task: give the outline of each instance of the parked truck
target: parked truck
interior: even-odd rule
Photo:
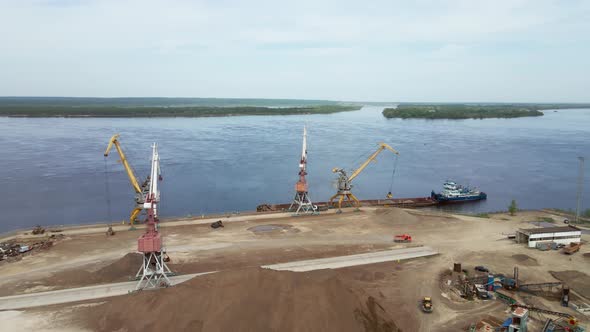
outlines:
[[[395,235],[394,238],[394,242],[399,243],[408,243],[412,242],[412,238],[411,235],[407,234],[401,234],[399,235]]]
[[[570,255],[580,250],[581,244],[582,243],[578,243],[572,242],[570,245],[563,248],[563,253],[566,254]]]

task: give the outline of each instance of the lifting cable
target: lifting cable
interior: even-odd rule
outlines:
[[[360,155],[351,163],[352,167],[349,172],[350,173],[354,172],[355,170],[359,168],[362,163],[367,160],[374,151],[369,149],[370,150],[367,150]]]
[[[108,168],[107,163],[107,159],[105,156],[104,161],[104,166],[105,182],[105,186],[106,200],[107,206],[108,220],[110,224],[112,221],[111,207],[110,190],[109,185]]]
[[[397,166],[398,160],[398,156],[396,153],[395,158],[394,165],[391,178],[390,186],[389,190],[389,194],[391,194],[393,189],[394,178]]]

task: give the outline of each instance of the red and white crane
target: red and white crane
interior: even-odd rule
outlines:
[[[290,207],[289,206],[289,211],[295,211],[296,214],[303,213],[317,213],[317,206],[313,205],[309,196],[308,191],[308,187],[305,176],[307,175],[306,169],[307,165],[307,133],[306,128],[304,125],[303,133],[303,137],[302,152],[300,161],[299,166],[299,181],[295,184],[296,193],[292,203]]]
[[[152,180],[150,183],[144,206],[147,211],[146,231],[138,240],[138,251],[143,254],[143,260],[142,265],[135,276],[139,280],[135,290],[164,287],[171,285],[168,276],[173,274],[166,264],[167,257],[158,228],[159,220],[157,214],[157,205],[160,200],[160,193],[158,188],[158,184],[160,177],[160,161],[157,146],[154,142],[153,147],[151,170],[150,176]]]

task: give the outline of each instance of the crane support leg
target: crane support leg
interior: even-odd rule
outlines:
[[[329,202],[331,207],[332,205],[333,207],[333,203],[334,199],[335,199],[339,196],[338,192],[337,194],[333,195],[330,199]]]
[[[137,216],[141,213],[142,209],[141,207],[135,207],[133,211],[131,213],[129,221],[129,225],[132,227],[134,227],[135,220],[137,219]]]
[[[345,196],[341,195],[338,201],[338,209],[340,210]]]
[[[354,201],[354,204],[358,209],[360,206],[361,205],[359,200],[351,193],[347,195],[347,197],[349,200],[350,201]]]
[[[288,210],[291,211],[295,210],[295,215],[299,215],[300,212],[305,213],[310,213],[314,214],[317,213],[317,207],[313,205],[311,201],[307,192],[296,192],[294,199],[290,206]]]
[[[136,275],[138,282],[136,286],[136,290],[157,288],[170,286],[170,281],[168,276],[174,275],[165,263],[165,252],[150,252],[148,253],[144,253],[143,262]]]
[[[352,206],[359,208],[361,204],[359,200],[352,193],[342,194],[338,193],[336,194],[330,198],[330,204],[334,207],[333,202],[338,196],[338,199],[337,206],[339,210],[342,208],[342,202],[346,200],[346,201],[350,202]]]

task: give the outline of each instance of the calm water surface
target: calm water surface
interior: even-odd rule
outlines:
[[[428,196],[432,189],[439,190],[446,178],[476,186],[488,193],[488,201],[460,206],[468,212],[505,210],[511,199],[516,199],[519,207],[529,209],[550,207],[575,208],[578,155],[590,157],[590,110],[574,110],[546,111],[543,117],[512,119],[460,120],[416,120],[384,119],[380,107],[366,107],[359,111],[325,115],[279,116],[259,116],[208,118],[122,119],[0,118],[1,168],[0,231],[29,227],[36,224],[77,224],[126,219],[133,205],[133,192],[114,151],[104,162],[103,154],[112,133],[120,133],[122,144],[139,176],[143,178],[149,171],[150,143],[158,141],[164,180],[161,184],[162,196],[160,211],[161,216],[181,216],[255,209],[258,204],[265,202],[281,203],[290,201],[297,176],[302,127],[308,125],[310,194],[313,200],[326,200],[335,192],[333,167],[353,168],[374,150],[377,142],[385,141],[401,152],[393,183],[393,194],[398,197]],[[355,180],[354,191],[360,199],[381,198],[389,191],[395,157],[387,150]],[[583,206],[590,209],[589,159],[586,164],[586,176]]]

